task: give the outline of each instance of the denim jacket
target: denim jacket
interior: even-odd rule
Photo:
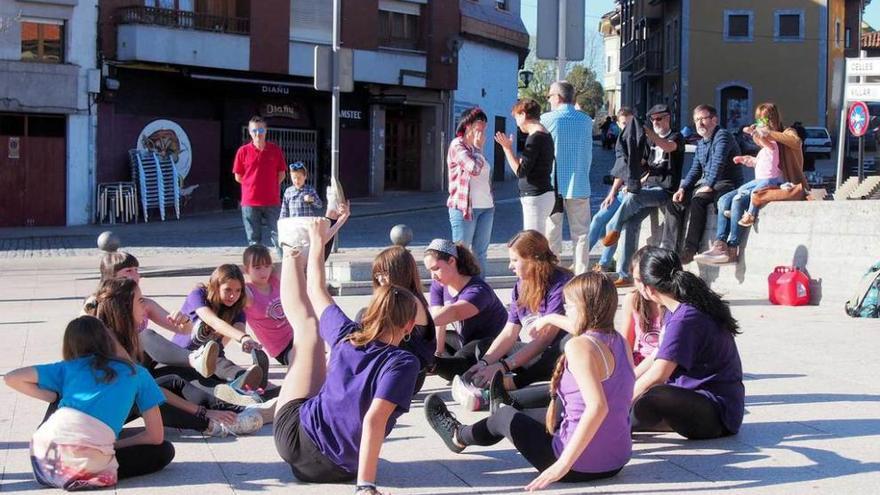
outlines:
[[[717,127],[713,135],[709,140],[703,139],[697,145],[693,163],[687,175],[681,184],[681,188],[688,190],[699,184],[713,188],[718,181],[732,182],[735,188],[743,183],[742,169],[733,162],[733,158],[741,153],[739,146],[734,136],[726,129]]]

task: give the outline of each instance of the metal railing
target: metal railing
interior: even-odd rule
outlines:
[[[116,18],[117,24],[136,24],[160,26],[182,29],[187,29],[244,35],[249,34],[250,18],[229,17],[188,11],[141,6],[120,7],[116,12]]]

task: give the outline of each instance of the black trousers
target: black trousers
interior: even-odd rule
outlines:
[[[510,407],[503,407],[495,413],[471,426],[462,427],[458,433],[458,440],[466,445],[491,446],[506,438],[510,441],[529,463],[539,471],[543,471],[556,462],[557,457],[552,448],[553,436],[547,432],[545,420],[546,409],[531,409],[520,411]],[[610,477],[618,473],[620,468],[612,471],[599,473],[587,473],[570,471],[559,481],[566,482],[581,482]]]
[[[702,394],[676,386],[663,384],[652,387],[634,402],[631,413],[632,427],[634,431],[666,431],[671,430],[689,439],[709,439],[727,436],[731,434],[723,424],[718,411],[712,401]]]
[[[175,456],[175,449],[169,441],[165,440],[161,444],[155,445],[143,444],[115,449],[115,455],[119,466],[117,472],[118,479],[122,479],[149,474],[159,471],[169,464]],[[41,425],[58,409],[60,399],[49,404]],[[127,430],[123,430],[121,436],[125,438]],[[132,412],[136,412],[136,408],[133,408]]]
[[[684,242],[683,250],[695,253],[699,252],[701,242],[705,229],[709,208],[713,208],[720,196],[736,188],[736,184],[731,181],[717,181],[712,192],[706,193],[694,194],[690,191],[686,192],[684,201],[681,203],[669,202],[663,207],[665,216],[663,237],[665,241],[663,247],[670,247],[674,238],[676,250],[681,252],[682,248],[680,240],[684,231],[685,223],[685,217],[689,215]],[[693,188],[698,189],[703,186],[698,184]]]
[[[515,388],[519,389],[536,382],[545,381],[551,378],[557,360],[563,351],[567,337],[554,343],[546,348],[537,360],[515,369],[513,379]],[[479,358],[487,352],[493,340],[488,338],[478,341],[472,341],[464,346],[451,357],[439,357],[436,361],[435,373],[450,381],[453,376],[462,374],[477,362]]]
[[[550,387],[549,383],[543,383],[525,387],[520,389],[514,390],[508,392],[509,396],[514,400],[514,407],[521,409],[529,409],[548,408],[551,402],[550,391]]]

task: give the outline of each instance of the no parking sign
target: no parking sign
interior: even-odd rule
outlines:
[[[847,120],[849,129],[854,137],[861,137],[865,135],[868,129],[868,124],[870,120],[869,110],[866,104],[860,101],[855,101],[852,105],[849,111]]]

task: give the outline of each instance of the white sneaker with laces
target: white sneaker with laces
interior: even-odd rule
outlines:
[[[235,422],[231,424],[227,424],[211,420],[209,428],[205,433],[210,436],[225,437],[229,435],[237,436],[251,434],[259,430],[263,425],[263,418],[261,412],[255,409],[244,409],[246,410],[238,414]]]

